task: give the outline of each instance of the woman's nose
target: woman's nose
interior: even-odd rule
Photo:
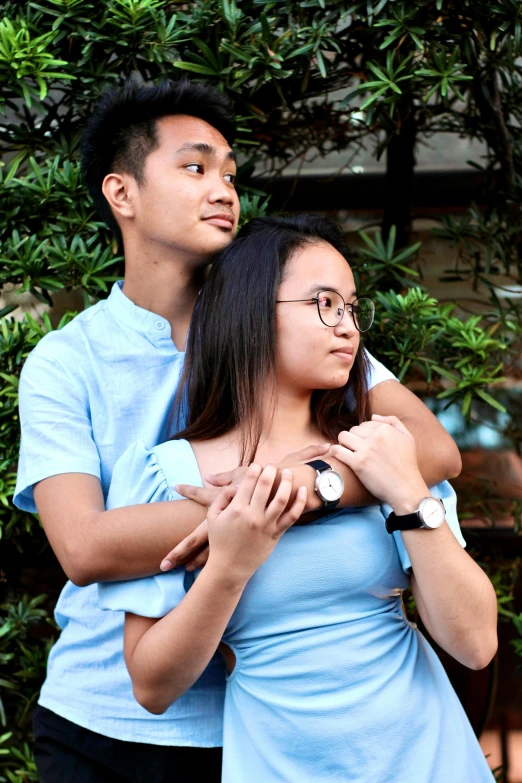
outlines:
[[[344,311],[343,315],[340,321],[335,328],[337,334],[341,335],[344,334],[353,335],[358,331],[355,325],[354,318],[351,312],[347,306]]]

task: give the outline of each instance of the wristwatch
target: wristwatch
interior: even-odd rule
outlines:
[[[317,476],[315,482],[315,491],[322,501],[324,508],[334,508],[338,505],[344,489],[344,482],[342,476],[336,471],[326,462],[318,459],[305,463],[317,471]]]
[[[445,519],[445,508],[443,502],[438,498],[430,496],[422,500],[417,511],[404,515],[397,515],[393,511],[386,519],[386,531],[391,534],[395,531],[400,531],[416,529],[435,529],[441,526]]]

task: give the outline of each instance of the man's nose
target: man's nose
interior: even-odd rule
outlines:
[[[209,194],[209,201],[212,203],[221,203],[230,206],[235,203],[237,198],[235,190],[220,177],[219,176],[212,184]]]

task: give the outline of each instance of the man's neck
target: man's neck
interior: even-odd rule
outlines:
[[[205,279],[207,267],[185,258],[177,258],[171,253],[168,258],[152,257],[144,251],[138,259],[136,251],[130,255],[125,252],[126,272],[123,288],[123,293],[137,305],[164,318],[170,323],[173,342],[179,350],[184,351],[193,309],[200,289]]]

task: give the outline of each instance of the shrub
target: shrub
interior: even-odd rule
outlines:
[[[517,172],[522,151],[521,10],[517,0],[419,0],[414,4],[399,0],[268,2],[260,0],[204,0],[182,3],[165,0],[45,0],[23,3],[0,1],[0,79],[2,83],[0,133],[0,287],[11,303],[3,309],[0,341],[0,528],[5,599],[0,628],[0,659],[6,666],[1,688],[0,781],[23,782],[37,779],[30,752],[28,719],[41,679],[52,628],[46,623],[45,597],[23,595],[39,587],[21,566],[40,561],[45,540],[36,518],[11,506],[18,452],[17,383],[25,357],[47,330],[61,326],[52,312],[57,292],[79,292],[84,308],[107,294],[111,284],[122,275],[122,261],[108,232],[95,215],[79,172],[78,149],[83,124],[103,88],[134,72],[149,80],[186,74],[211,81],[231,97],[240,118],[238,147],[244,159],[239,174],[244,219],[267,210],[266,196],[248,179],[257,161],[264,160],[273,171],[313,146],[321,153],[372,144],[376,156],[387,155],[384,222],[371,234],[362,232],[356,267],[360,288],[378,291],[379,313],[370,345],[404,381],[424,381],[424,393],[459,404],[468,418],[486,409],[505,411],[496,390],[506,374],[515,375],[520,323],[517,302],[497,299],[494,282],[500,271],[519,281],[521,179]],[[441,305],[418,286],[417,258],[419,243],[411,244],[411,186],[414,170],[414,150],[420,134],[435,134],[441,130],[486,141],[488,153],[482,168],[484,192],[466,215],[444,217],[436,231],[459,248],[458,265],[446,274],[449,283],[456,278],[486,285],[491,293],[489,312],[462,319],[454,304]],[[29,294],[40,307],[38,318],[16,313],[16,294]],[[504,427],[519,449],[521,440],[515,404],[506,411]]]

